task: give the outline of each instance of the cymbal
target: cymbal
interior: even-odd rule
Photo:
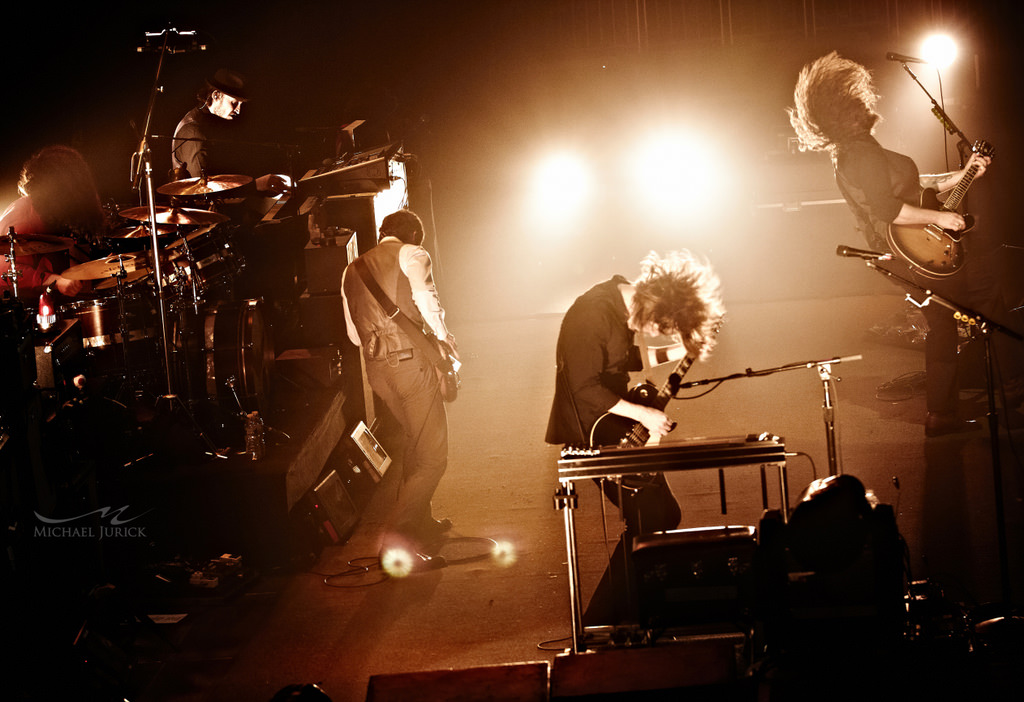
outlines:
[[[119,229],[105,237],[110,240],[119,240],[142,239],[148,238],[152,235],[148,224],[144,225],[139,225],[123,230]],[[157,230],[158,235],[172,234],[176,232],[176,227],[170,225],[157,223]]]
[[[190,242],[198,237],[206,234],[215,228],[216,225],[210,225],[198,229],[191,232],[186,235],[179,238],[166,246],[165,249],[169,251],[183,246],[185,242]]]
[[[253,181],[252,177],[244,175],[215,175],[202,178],[191,178],[174,181],[158,187],[157,191],[162,194],[173,196],[199,196],[215,194],[247,185]]]
[[[187,208],[165,207],[155,207],[157,224],[166,224],[178,226],[212,224],[226,221],[230,219],[225,215],[210,211]],[[150,221],[149,207],[141,206],[120,211],[119,215],[127,219],[146,222]]]
[[[150,269],[148,259],[141,254],[113,254],[103,258],[87,262],[72,267],[59,274],[63,277],[73,280],[97,280],[112,277],[120,272],[122,263],[126,273],[131,274],[138,271],[148,272]]]
[[[69,237],[61,237],[49,235],[26,235],[15,235],[14,253],[16,257],[51,253],[70,249],[74,244],[74,240]],[[11,241],[9,235],[4,234],[0,236],[0,256],[10,251]]]

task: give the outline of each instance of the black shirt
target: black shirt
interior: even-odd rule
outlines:
[[[595,421],[627,394],[631,371],[642,370],[642,364],[634,333],[628,326],[628,312],[618,286],[630,283],[622,275],[614,277],[593,287],[575,300],[563,318],[557,343],[556,358],[557,367],[555,392],[546,437],[547,443],[585,445],[588,432]]]
[[[885,238],[888,226],[898,215],[904,203],[919,205],[921,192],[918,169],[913,160],[904,155],[885,149],[869,134],[845,144],[836,151],[836,180],[840,190],[857,220],[858,227],[870,247],[876,250],[890,250]]]

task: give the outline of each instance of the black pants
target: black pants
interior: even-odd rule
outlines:
[[[608,480],[600,481],[605,496],[620,509],[626,524],[626,533],[631,536],[659,531],[666,531],[676,529],[681,521],[681,509],[663,473],[646,476],[627,476],[619,482]]]

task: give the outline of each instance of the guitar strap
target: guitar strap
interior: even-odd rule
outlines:
[[[405,315],[394,301],[382,290],[374,276],[366,267],[365,261],[360,258],[356,258],[351,265],[356,271],[367,289],[379,303],[387,316],[395,320],[412,341],[427,357],[435,365],[442,361],[440,351],[437,346],[430,341],[424,333],[422,328]]]

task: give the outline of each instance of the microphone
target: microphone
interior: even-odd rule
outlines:
[[[886,55],[886,59],[892,61],[896,61],[904,63],[918,63],[927,64],[929,61],[922,59],[892,52],[888,52]]]
[[[837,256],[850,257],[855,257],[867,260],[891,260],[892,256],[890,253],[879,252],[855,248],[843,245],[839,245],[836,250]]]

